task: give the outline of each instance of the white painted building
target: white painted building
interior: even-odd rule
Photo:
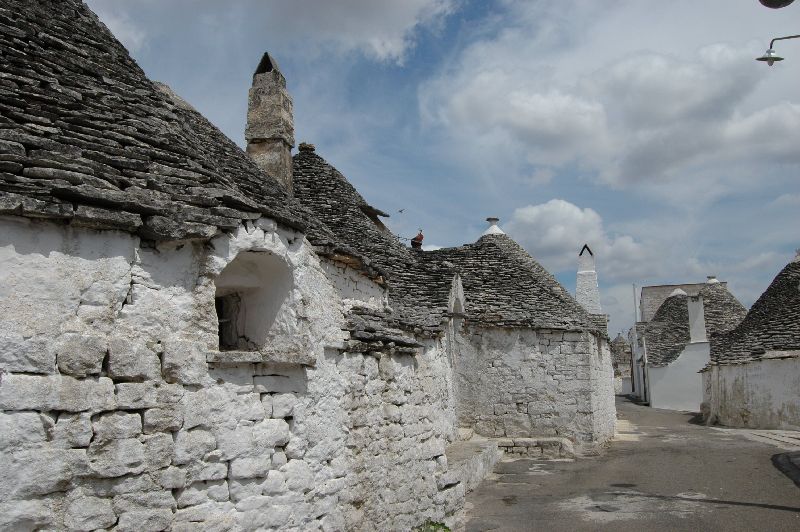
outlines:
[[[800,430],[800,255],[797,255],[776,277],[736,328],[712,340],[710,364],[703,370],[704,396],[703,412],[708,422],[737,427]]]
[[[645,322],[640,322],[637,329],[639,341],[637,371],[638,383],[636,391],[640,399],[648,402],[650,407],[697,412],[703,400],[702,381],[699,373],[710,361],[710,338],[733,328],[744,318],[746,310],[727,289],[727,285],[710,276],[706,283],[696,284],[672,285],[670,294],[662,300],[666,285],[655,287],[643,287],[641,306],[644,316],[652,318]],[[662,301],[655,312],[650,315],[649,310],[652,306],[649,297]]]
[[[233,530],[409,530],[428,521],[457,524],[467,491],[491,468],[499,449],[520,454],[595,453],[613,434],[615,418],[608,339],[570,294],[499,227],[470,245],[434,252],[414,251],[402,245],[379,220],[385,214],[366,203],[345,178],[304,143],[291,159],[294,140],[290,97],[275,59],[264,55],[254,74],[248,117],[248,155],[167,87],[152,83],[86,5],[78,1],[6,0],[18,28],[1,23],[0,208],[0,402],[0,529]]]

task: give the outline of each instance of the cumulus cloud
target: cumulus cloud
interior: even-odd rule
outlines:
[[[91,7],[132,52],[144,42],[145,33],[130,22],[134,10],[145,8],[158,8],[162,16],[151,23],[161,31],[171,31],[170,21],[177,17],[186,18],[189,9],[196,20],[207,16],[211,27],[215,21],[221,23],[218,32],[231,25],[241,25],[242,18],[249,24],[258,24],[261,32],[273,42],[304,54],[334,51],[340,53],[359,52],[372,59],[402,63],[408,51],[414,47],[420,28],[436,29],[447,15],[455,10],[454,0],[318,0],[242,0],[226,5],[222,11],[218,0],[177,0],[167,3],[154,0],[88,0]]]
[[[289,2],[282,0],[267,1],[266,30],[287,40],[313,42],[334,47],[342,51],[359,51],[377,60],[402,62],[408,50],[414,47],[417,29],[421,26],[434,27],[454,9],[453,0],[386,0],[378,2],[371,0],[347,0],[332,2],[328,0],[296,0]]]
[[[530,167],[549,166],[557,173],[578,167],[598,182],[613,186],[671,184],[682,201],[699,181],[713,187],[743,165],[764,165],[763,155],[771,156],[775,163],[800,164],[800,154],[791,141],[800,135],[800,109],[792,102],[757,98],[766,73],[762,64],[753,61],[755,45],[748,39],[735,43],[707,43],[708,35],[693,35],[693,29],[676,26],[673,40],[680,40],[684,32],[699,45],[663,53],[635,46],[648,37],[642,27],[628,26],[625,41],[633,46],[622,53],[611,45],[626,23],[651,19],[641,2],[617,2],[616,9],[594,10],[578,0],[559,4],[559,9],[577,13],[575,21],[540,3],[509,2],[507,17],[497,24],[503,28],[474,41],[460,53],[452,67],[425,83],[420,90],[420,111],[423,123],[458,141],[455,157],[484,161],[496,159],[495,179],[503,179],[509,172],[500,172],[501,162],[521,180],[531,173]],[[659,7],[659,16],[673,17],[688,5],[684,2],[674,7]],[[603,60],[587,65],[585,56]],[[752,180],[736,182],[736,186],[751,186]],[[791,92],[782,91],[782,98],[791,98]]]
[[[610,234],[604,226],[601,216],[591,208],[582,208],[562,199],[553,199],[545,203],[526,206],[515,210],[506,230],[538,260],[549,269],[557,272],[575,270],[577,262],[577,255],[583,245],[588,244],[595,254],[606,279],[618,279],[635,278],[653,267],[654,250],[648,248],[628,234]]]

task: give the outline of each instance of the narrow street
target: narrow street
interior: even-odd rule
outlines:
[[[713,428],[691,423],[691,414],[651,409],[618,397],[617,402],[618,417],[617,436],[603,456],[567,461],[549,461],[520,460],[499,462],[493,473],[467,498],[468,519],[466,527],[467,532],[500,531],[676,531],[795,531],[800,530],[800,454],[800,434],[787,431],[755,431]],[[786,473],[773,464],[773,456]]]

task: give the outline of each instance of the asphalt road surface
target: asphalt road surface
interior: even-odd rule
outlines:
[[[800,470],[779,465],[799,461],[787,437],[773,443],[740,430],[722,430],[691,423],[692,414],[653,409],[617,398],[618,435],[603,456],[556,462],[521,460],[500,462],[490,476],[467,497],[467,532],[502,531],[623,531],[627,532],[682,531],[800,531]]]

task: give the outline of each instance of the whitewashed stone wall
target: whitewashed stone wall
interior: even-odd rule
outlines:
[[[511,329],[465,327],[462,336],[459,358],[456,366],[458,398],[458,421],[460,426],[473,427],[479,435],[498,437],[562,436],[574,441],[577,452],[590,452],[614,435],[615,415],[612,370],[608,342],[588,333],[547,330]]]
[[[209,244],[189,243],[148,248],[129,235],[5,217],[0,220],[0,412],[0,528],[11,530],[51,529],[182,530],[352,530],[405,529],[429,519],[442,521],[463,503],[463,488],[448,484],[444,446],[455,434],[452,382],[443,346],[431,342],[416,356],[389,358],[342,354],[344,317],[341,297],[301,235],[280,230],[263,218]],[[278,310],[263,354],[218,352],[214,280],[240,252],[275,254],[291,272],[292,286]]]
[[[702,373],[704,394],[703,413],[708,421],[728,426],[761,429],[773,429],[800,430],[800,351],[767,352],[764,358],[743,364],[712,366]]]
[[[367,306],[382,308],[388,304],[387,292],[380,285],[347,267],[341,263],[323,259],[320,263],[345,304]]]

